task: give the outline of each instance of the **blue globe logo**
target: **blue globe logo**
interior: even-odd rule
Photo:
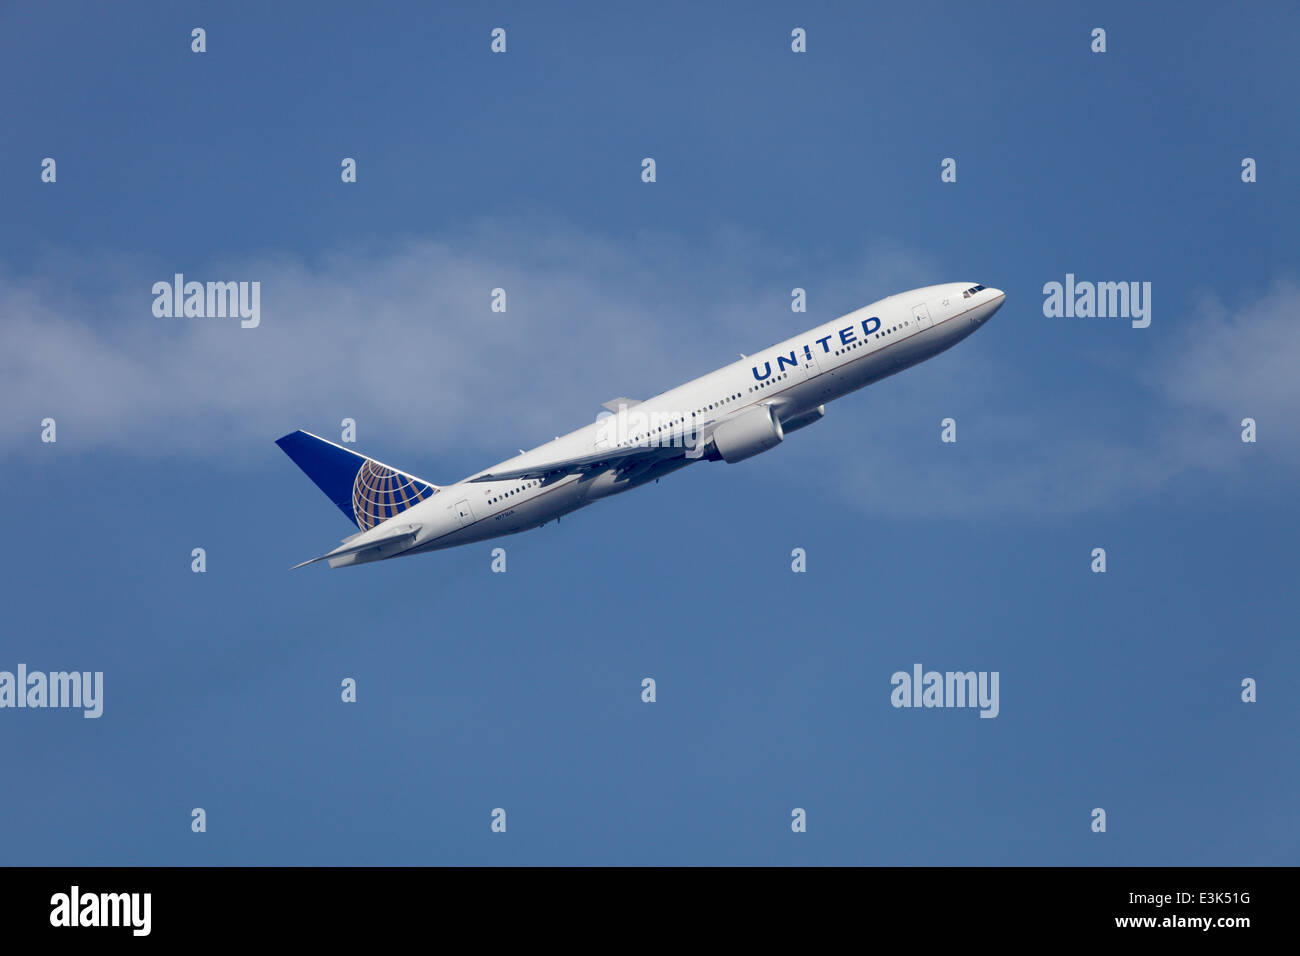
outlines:
[[[367,531],[384,521],[408,509],[431,494],[432,487],[368,459],[358,472],[354,482],[352,501],[354,516],[361,531]]]

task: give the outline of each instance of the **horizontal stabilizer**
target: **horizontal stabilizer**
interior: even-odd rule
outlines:
[[[415,541],[420,529],[419,525],[404,525],[378,537],[355,544],[348,544],[360,536],[354,536],[346,540],[343,545],[326,554],[308,560],[294,566],[292,570],[325,560],[331,560],[353,555],[359,555],[366,552],[386,550],[392,553],[403,550]]]

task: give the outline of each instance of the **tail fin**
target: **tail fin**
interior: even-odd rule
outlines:
[[[300,429],[275,441],[291,459],[362,532],[366,531],[438,492],[440,488],[423,480],[363,456]]]

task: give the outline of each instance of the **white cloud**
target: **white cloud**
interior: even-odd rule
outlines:
[[[1231,311],[1218,298],[1207,295],[1202,300],[1188,333],[1154,375],[1154,384],[1172,404],[1206,412],[1236,428],[1244,417],[1255,418],[1261,430],[1259,442],[1294,461],[1300,460],[1300,342],[1300,285],[1290,279],[1276,282],[1264,295]]]
[[[403,448],[426,462],[453,448],[471,471],[594,419],[603,400],[622,394],[643,398],[887,293],[937,280],[938,266],[896,245],[877,242],[851,271],[817,253],[797,261],[737,231],[721,231],[699,246],[662,234],[608,239],[554,226],[487,223],[455,242],[418,239],[341,253],[310,263],[282,255],[194,268],[122,259],[59,257],[34,276],[0,278],[0,400],[0,443],[10,455],[38,451],[40,419],[57,418],[61,451],[112,449],[145,458],[185,455],[251,462],[274,453],[270,441],[297,426],[335,436],[343,416],[359,421],[359,450]],[[1247,414],[1260,421],[1260,453],[1296,466],[1300,394],[1292,380],[1300,359],[1295,283],[1283,283],[1231,312],[1209,298],[1160,363],[1129,375],[1128,387],[1146,385],[1144,400],[1117,425],[1052,401],[983,330],[948,354],[830,407],[828,417],[771,460],[774,480],[814,479],[873,513],[930,515],[1057,514],[1106,506],[1122,498],[1157,492],[1181,474],[1237,468],[1244,457],[1234,426]],[[151,285],[177,271],[192,279],[261,281],[262,325],[242,330],[236,320],[154,318]],[[939,445],[935,396],[964,411],[957,446]],[[790,313],[790,288],[808,288],[809,313]],[[508,312],[491,313],[488,295],[495,286],[507,289]],[[906,490],[907,494],[863,495],[863,488]],[[1084,361],[1074,355],[1043,358],[1050,364]],[[1124,371],[1092,368],[1098,379]],[[460,475],[426,474],[437,482]]]
[[[41,417],[57,417],[62,441],[74,449],[121,448],[143,455],[228,455],[251,443],[266,443],[298,425],[334,432],[341,416],[355,417],[367,435],[418,431],[421,443],[463,443],[484,450],[549,439],[561,408],[593,416],[607,395],[589,393],[590,382],[628,368],[657,381],[672,373],[674,345],[655,310],[663,294],[646,295],[648,263],[567,236],[531,246],[485,230],[463,248],[430,241],[411,241],[386,250],[331,257],[313,265],[282,257],[186,271],[186,279],[261,281],[261,326],[242,330],[237,320],[153,317],[151,285],[179,270],[128,265],[81,297],[49,297],[47,277],[0,281],[0,342],[5,406],[0,442],[14,452],[30,447]],[[490,290],[506,288],[508,312],[489,311]]]
[[[621,394],[644,398],[785,336],[806,318],[789,313],[789,282],[769,278],[790,270],[773,252],[737,232],[721,232],[702,248],[654,234],[616,242],[555,227],[519,228],[489,222],[458,242],[419,240],[336,254],[312,264],[281,256],[195,268],[61,256],[37,276],[0,278],[0,346],[6,414],[0,424],[0,443],[13,453],[31,452],[43,416],[57,418],[63,450],[113,448],[144,456],[262,454],[271,440],[298,426],[335,434],[342,416],[357,418],[361,436],[386,436],[386,444],[453,445],[501,458],[594,419],[603,401]],[[154,318],[152,286],[180,271],[187,280],[261,282],[261,325],[242,330],[235,319]],[[490,312],[490,291],[506,289],[508,312]],[[868,295],[858,290],[845,312]],[[900,256],[890,249],[886,271]]]

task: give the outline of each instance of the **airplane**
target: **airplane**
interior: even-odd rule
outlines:
[[[828,402],[915,365],[950,348],[982,326],[1005,302],[1004,292],[975,283],[952,283],[929,286],[890,296],[644,401],[620,398],[606,402],[597,421],[450,485],[439,486],[299,429],[277,440],[278,445],[359,530],[331,551],[293,567],[324,561],[334,568],[455,547],[533,529],[600,500],[651,482],[700,460],[737,463],[777,446],[787,434],[822,420]]]

